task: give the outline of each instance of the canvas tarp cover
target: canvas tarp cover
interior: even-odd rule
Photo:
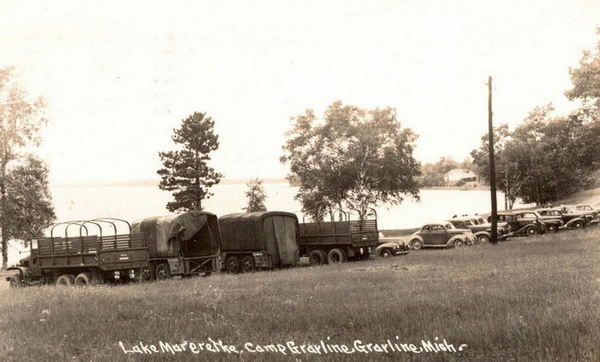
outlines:
[[[147,238],[149,250],[152,257],[169,257],[181,255],[181,244],[195,237],[204,227],[211,227],[209,219],[212,218],[216,220],[216,216],[208,213],[198,212],[190,212],[186,213],[152,217],[137,221],[132,224],[132,233],[144,233]],[[218,248],[215,240],[195,240],[195,242],[201,242],[206,243],[208,247]],[[218,238],[218,228],[209,234],[213,239]]]
[[[297,231],[298,225],[297,218],[293,213],[279,212],[257,212],[255,213],[241,213],[222,216],[219,220],[222,237],[222,251],[255,251],[266,250],[271,254],[273,263],[275,266],[295,265],[298,260],[298,254]]]

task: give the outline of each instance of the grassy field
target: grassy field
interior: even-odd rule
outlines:
[[[461,249],[417,251],[402,257],[311,268],[307,267],[242,275],[218,275],[139,285],[91,287],[86,289],[47,287],[34,287],[0,291],[0,360],[152,360],[156,359],[247,360],[382,360],[600,360],[600,228],[589,230],[564,232],[535,238],[521,238],[496,245],[480,245]],[[466,343],[461,352],[413,354],[409,352],[301,355],[244,352],[239,355],[213,352],[140,355],[124,354],[119,341],[129,350],[138,342],[148,344],[192,342],[205,343],[211,338],[244,350],[244,344],[263,345],[274,343],[316,344],[323,340],[331,344],[346,344],[351,347],[356,339],[369,343],[412,343],[419,347],[422,340],[435,341],[436,336],[457,348]]]

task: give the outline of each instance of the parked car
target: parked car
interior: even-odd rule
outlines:
[[[594,215],[588,211],[578,210],[574,206],[566,205],[561,205],[559,208],[565,223],[565,227],[578,229],[592,223],[594,219]]]
[[[556,232],[561,229],[565,229],[565,225],[562,217],[562,213],[558,210],[550,208],[543,208],[541,209],[537,209],[536,211],[544,224],[548,232]]]
[[[595,208],[588,204],[580,204],[575,206],[575,209],[579,211],[584,212],[588,215],[590,225],[591,224],[597,224],[600,220],[599,214],[600,212],[599,210]]]
[[[540,233],[544,233],[546,229],[538,214],[533,211],[505,211],[498,213],[498,222],[505,222],[512,228],[509,236],[522,235],[526,235],[531,236]],[[491,216],[487,218],[489,223],[491,220]]]
[[[460,217],[447,220],[455,227],[459,229],[468,229],[474,234],[476,242],[483,243],[491,241],[491,223],[486,222],[482,217],[476,216],[478,217]],[[498,240],[506,240],[510,232],[510,226],[505,222],[500,222],[497,224]]]
[[[380,235],[380,244],[374,249],[374,254],[379,257],[386,257],[402,255],[409,253],[409,249],[408,244],[405,240],[397,238],[386,238]]]
[[[472,243],[476,240],[474,235],[469,229],[458,229],[448,222],[437,222],[423,225],[419,230],[412,234],[409,246],[413,249],[417,250],[423,247],[461,247]]]

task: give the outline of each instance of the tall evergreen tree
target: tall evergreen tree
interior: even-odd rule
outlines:
[[[202,200],[210,198],[213,194],[208,189],[221,181],[222,175],[207,165],[210,158],[209,154],[219,147],[218,136],[214,132],[214,121],[204,113],[194,112],[192,115],[183,120],[180,128],[174,130],[172,140],[180,146],[180,150],[158,152],[164,167],[156,172],[162,177],[159,185],[160,189],[172,192],[174,200],[167,203],[166,208],[172,212],[181,211],[202,210]]]

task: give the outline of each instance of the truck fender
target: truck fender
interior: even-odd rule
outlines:
[[[20,275],[21,280],[25,281],[26,280],[30,280],[31,278],[31,273],[30,268],[21,266],[13,266],[9,267],[5,270],[10,271],[15,270],[19,272],[19,277]]]

